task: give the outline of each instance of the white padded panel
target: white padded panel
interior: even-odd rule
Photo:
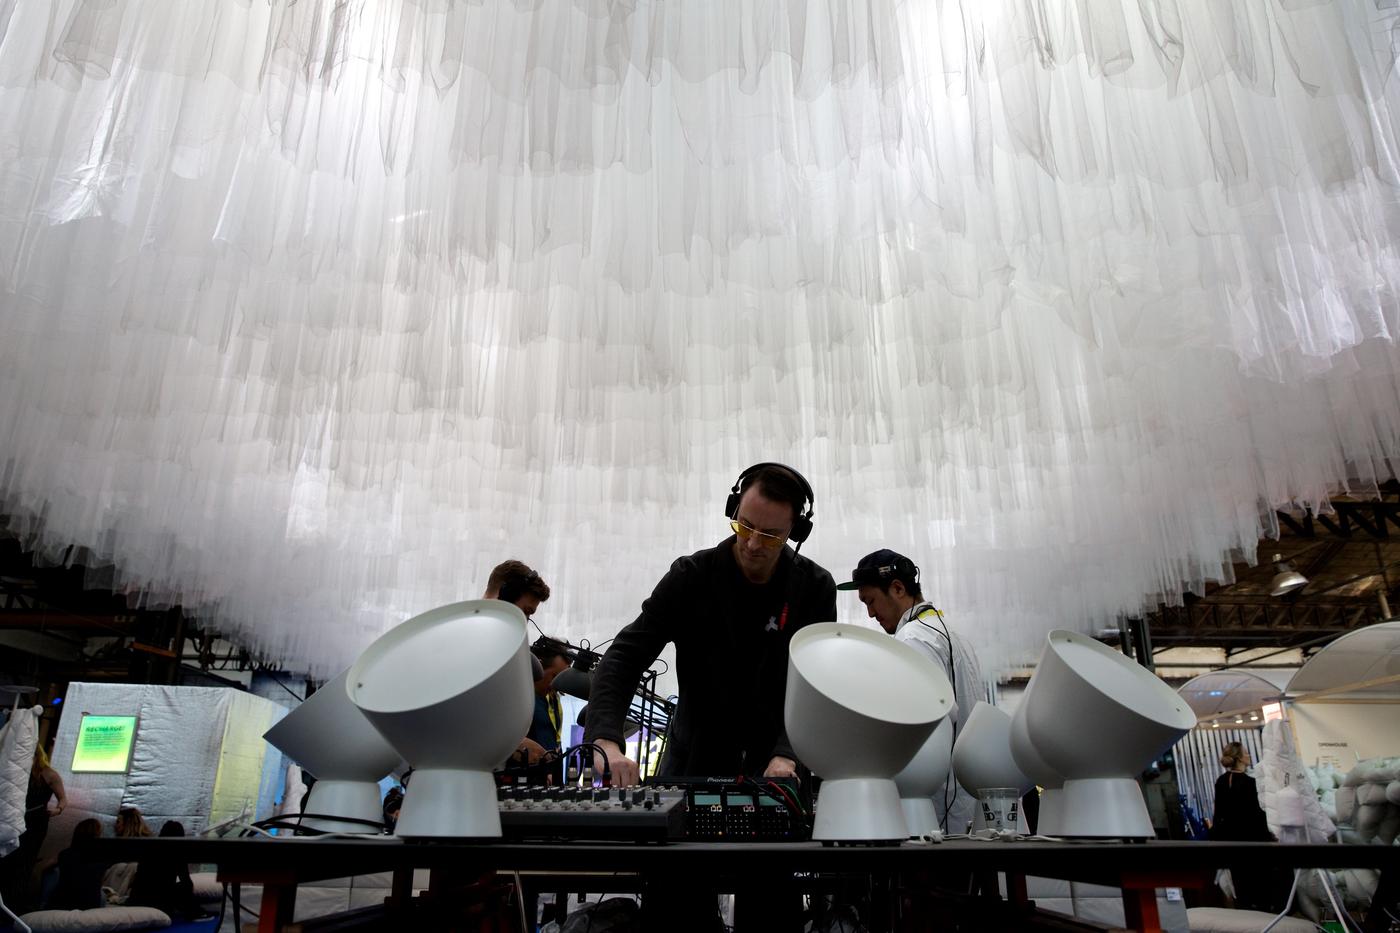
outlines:
[[[0,730],[0,857],[17,850],[20,835],[25,831],[27,818],[26,799],[33,757],[38,735],[38,720],[43,708],[36,707],[16,711]]]
[[[141,720],[123,803],[140,809],[154,832],[169,818],[182,821],[188,834],[200,831],[205,821],[191,819],[192,815],[205,813],[212,794],[220,746],[223,738],[227,704],[233,693],[223,688],[145,686],[140,711]]]

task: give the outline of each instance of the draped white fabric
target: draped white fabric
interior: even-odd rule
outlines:
[[[923,565],[927,595],[974,633],[987,667],[1032,654],[1049,627],[1089,628],[1228,571],[1230,556],[1250,556],[1275,504],[1320,501],[1341,485],[1365,491],[1400,451],[1399,14],[1391,0],[876,0],[466,1],[443,0],[0,0],[0,496],[21,535],[45,548],[80,543],[113,562],[134,597],[190,606],[270,657],[331,672],[405,615],[480,592],[490,566],[509,556],[530,561],[556,590],[538,617],[546,629],[602,641],[628,620],[673,557],[723,538],[722,500],[737,471],[754,460],[784,459],[817,488],[816,530],[804,551],[842,577],[863,552],[890,545]]]

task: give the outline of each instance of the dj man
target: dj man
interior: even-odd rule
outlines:
[[[733,534],[715,547],[677,559],[642,606],[640,616],[617,634],[594,674],[585,739],[606,751],[615,786],[639,783],[638,765],[622,751],[624,718],[640,678],[668,642],[674,642],[680,698],[659,775],[703,775],[796,776],[796,763],[783,724],[789,641],[805,624],[835,620],[835,584],[829,572],[796,552],[811,531],[814,499],[810,485],[795,469],[766,461],[745,469],[732,489],[725,508]]]
[[[939,611],[925,599],[919,581],[919,568],[908,558],[890,549],[880,549],[860,559],[850,581],[837,586],[841,590],[856,590],[869,615],[888,633],[926,655],[947,673],[954,688],[956,707],[952,714],[955,732],[966,719],[976,702],[986,699],[980,664],[971,644],[957,632],[951,632]],[[975,811],[976,799],[950,775],[944,791],[934,795],[935,808],[946,832],[965,833]]]

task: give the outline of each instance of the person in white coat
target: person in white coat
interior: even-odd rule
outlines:
[[[955,732],[977,701],[987,699],[980,663],[970,641],[948,626],[941,612],[925,599],[919,581],[919,568],[907,557],[889,549],[880,549],[860,559],[849,582],[838,585],[837,590],[856,590],[870,617],[876,620],[883,630],[926,655],[947,673],[954,688],[956,707],[952,714]],[[934,795],[935,808],[946,832],[966,833],[975,813],[976,798],[958,784],[950,773],[944,791]]]

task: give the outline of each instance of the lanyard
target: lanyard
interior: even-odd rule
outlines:
[[[944,614],[930,603],[924,603],[915,607],[915,610],[911,616],[911,621],[918,621],[923,622],[924,619],[931,611],[942,623]]]
[[[562,717],[560,702],[557,693],[551,692],[546,700],[547,712],[554,733],[557,739],[560,733],[560,724]]]

